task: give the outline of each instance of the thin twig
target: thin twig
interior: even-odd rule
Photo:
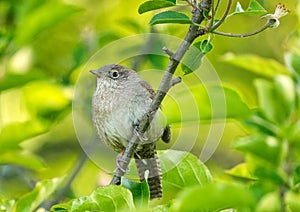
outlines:
[[[84,165],[87,160],[88,159],[86,154],[83,152],[82,152],[75,164],[74,168],[71,173],[66,180],[65,184],[57,193],[55,197],[55,199],[50,202],[46,202],[42,207],[49,208],[53,205],[57,204],[63,201],[63,199],[67,196],[65,195],[69,192],[71,185],[76,177],[82,169]]]
[[[275,23],[277,21],[274,19],[270,19],[264,26],[257,30],[253,32],[241,34],[236,34],[221,32],[217,31],[213,31],[210,33],[212,33],[224,36],[231,37],[238,37],[242,38],[252,36],[257,34],[265,30]]]
[[[182,78],[181,77],[177,77],[171,80],[171,86],[174,86],[182,81]]]
[[[174,56],[174,53],[166,47],[163,47],[162,49],[168,56],[169,54],[169,56],[171,60]]]
[[[213,31],[219,27],[225,20],[230,10],[232,2],[232,0],[228,0],[228,3],[225,11],[221,19],[214,25],[210,28],[209,27],[209,31]]]
[[[179,47],[174,56],[170,58],[170,61],[167,67],[164,75],[162,79],[156,95],[155,95],[148,111],[143,117],[139,124],[138,129],[141,135],[146,132],[156,112],[159,108],[170,87],[172,80],[173,75],[179,63],[188,49],[195,39],[199,36],[198,29],[199,27],[193,24],[191,24],[184,40]],[[118,167],[110,183],[111,184],[120,184],[121,178],[124,174],[123,170],[127,170],[130,161],[138,145],[139,139],[135,132],[133,136],[128,143],[125,150],[119,163],[120,167]],[[202,0],[198,8],[193,10],[192,22],[199,24],[206,18],[202,15],[204,10],[210,11],[211,7],[211,0]]]
[[[212,28],[214,21],[215,15],[214,0],[211,0],[211,9],[212,15],[211,16],[211,20],[208,27],[209,29]]]
[[[214,10],[216,14],[220,3],[220,0],[218,0],[216,5],[214,9]]]

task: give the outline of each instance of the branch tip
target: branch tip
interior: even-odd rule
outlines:
[[[175,77],[177,78],[173,78],[171,81],[171,86],[174,86],[182,81],[182,78],[180,77]]]
[[[172,60],[174,57],[174,53],[166,47],[163,47],[162,49],[168,56],[169,54],[169,56]]]

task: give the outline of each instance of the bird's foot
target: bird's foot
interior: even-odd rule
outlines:
[[[133,130],[134,134],[138,137],[140,141],[146,143],[149,139],[145,136],[142,134],[141,133],[138,128],[138,126],[134,126]]]
[[[126,160],[122,159],[122,153],[124,152],[122,152],[118,154],[116,158],[116,165],[117,169],[121,170],[124,174],[125,173],[130,170],[128,169],[130,168],[124,169],[120,163],[123,162],[124,163],[128,162]]]

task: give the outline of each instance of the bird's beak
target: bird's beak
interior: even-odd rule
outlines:
[[[96,70],[90,70],[91,73],[98,77],[101,77],[102,76],[100,72]]]

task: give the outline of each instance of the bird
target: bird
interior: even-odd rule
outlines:
[[[148,111],[154,96],[155,92],[149,83],[140,78],[136,71],[118,64],[108,64],[96,70],[89,71],[96,76],[96,87],[92,99],[92,119],[99,139],[114,150],[120,154],[125,150],[127,144],[133,135],[138,132],[137,128],[141,119]],[[138,136],[140,139],[138,146],[134,154],[135,161],[139,175],[140,181],[147,179],[150,192],[150,199],[158,198],[162,198],[162,176],[161,169],[156,150],[156,142],[161,138],[164,142],[169,143],[171,138],[171,133],[170,126],[165,123],[160,121],[160,109],[155,115],[146,132],[142,135]],[[118,158],[117,165],[118,167]]]

